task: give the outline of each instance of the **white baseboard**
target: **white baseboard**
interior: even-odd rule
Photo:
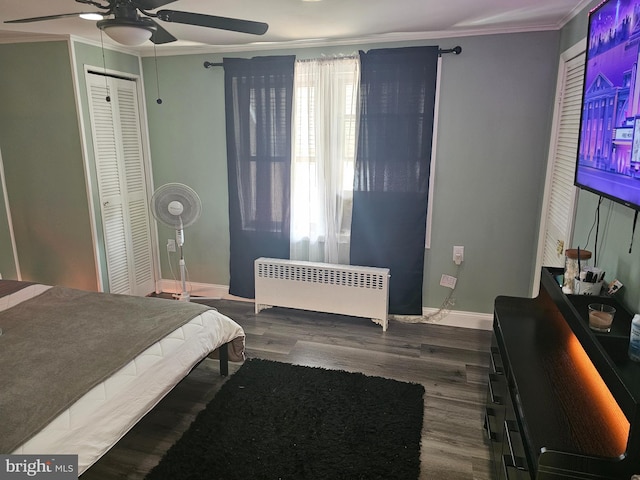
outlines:
[[[426,323],[435,323],[443,325],[451,326],[484,330],[493,330],[493,314],[458,311],[453,310],[448,312],[443,316],[437,319],[430,321],[428,319]],[[438,309],[432,308],[427,308],[423,307],[423,315],[427,317],[432,314],[438,311]]]
[[[433,319],[427,318],[438,311],[438,309],[423,307],[423,315],[425,318],[422,323],[431,323],[450,326],[486,330],[492,330],[493,326],[493,316],[489,314],[471,312],[455,311],[450,311],[443,315],[434,316]],[[235,296],[229,294],[229,287],[224,285],[207,284],[192,282],[187,282],[187,289],[192,297],[201,297],[242,301],[253,303],[253,299],[249,299]],[[157,291],[167,293],[181,293],[181,285],[179,281],[163,279],[157,283]],[[398,316],[397,319],[402,322],[402,316]],[[413,318],[418,320],[418,316]]]
[[[223,285],[209,284],[193,282],[187,282],[186,286],[187,290],[192,297],[203,297],[215,299],[223,299],[253,302],[253,299],[247,299],[229,294],[229,286]],[[163,292],[166,293],[181,293],[182,289],[181,282],[179,281],[167,279],[162,279],[157,282],[157,293]]]

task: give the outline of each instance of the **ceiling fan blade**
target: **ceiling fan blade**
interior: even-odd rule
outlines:
[[[74,0],[78,3],[80,3],[94,6],[100,8],[104,10],[111,10],[111,6],[106,6],[99,2],[100,1],[92,0]]]
[[[172,42],[177,41],[177,38],[175,37],[165,29],[157,23],[158,22],[153,21],[154,25],[155,25],[156,29],[151,36],[150,41],[155,44],[163,44]]]
[[[134,0],[133,2],[136,7],[142,10],[153,10],[161,7],[168,4],[177,1],[175,0]]]
[[[42,21],[71,17],[76,17],[82,14],[93,13],[104,15],[104,12],[78,12],[76,13],[70,13],[53,15],[37,17],[19,19],[13,20],[9,20],[3,22],[5,23],[26,23]]]
[[[246,33],[258,35],[263,35],[267,30],[269,26],[265,23],[217,16],[169,10],[161,10],[155,13],[158,19],[165,21],[186,24]]]

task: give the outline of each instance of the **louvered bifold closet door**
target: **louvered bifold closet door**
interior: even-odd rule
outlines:
[[[87,85],[90,101],[90,110],[97,176],[110,292],[123,294],[144,295],[154,291],[150,228],[141,137],[136,82],[87,73]]]
[[[135,82],[118,80],[117,85],[117,100],[119,108],[123,156],[126,204],[128,208],[128,218],[130,229],[131,253],[133,265],[134,294],[144,295],[154,291],[154,281],[152,269],[150,226],[149,210],[148,206],[140,128],[137,93]]]
[[[564,63],[563,82],[558,100],[556,120],[557,124],[555,142],[555,148],[550,157],[552,171],[550,177],[550,191],[547,202],[544,237],[543,266],[564,266],[564,249],[569,248],[575,204],[576,190],[573,184],[577,151],[582,100],[582,93],[584,70],[584,55],[581,54],[570,59]]]

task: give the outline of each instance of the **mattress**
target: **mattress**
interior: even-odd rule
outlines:
[[[79,474],[85,471],[116,443],[147,413],[197,364],[219,346],[232,341],[236,343],[235,352],[229,351],[231,360],[241,360],[244,344],[244,332],[240,326],[227,317],[214,310],[206,310],[145,350],[109,378],[94,387],[38,433],[11,453],[18,454],[77,454],[79,458]],[[40,294],[49,287],[41,285],[32,285],[0,299],[0,311]],[[237,348],[237,342],[241,342],[241,348]]]

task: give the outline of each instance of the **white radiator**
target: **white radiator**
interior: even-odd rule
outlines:
[[[388,324],[389,268],[381,268],[332,264],[268,258],[258,258],[255,262],[255,314],[268,307],[276,306],[370,318],[386,331]]]

